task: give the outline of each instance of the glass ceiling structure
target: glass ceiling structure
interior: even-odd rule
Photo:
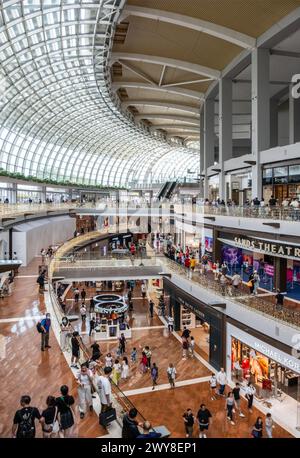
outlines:
[[[106,62],[112,40],[113,24],[121,10],[125,0],[1,0],[0,23],[0,167],[10,172],[16,172],[41,178],[49,178],[59,181],[69,181],[87,184],[98,184],[116,186],[125,186],[131,183],[143,184],[191,175],[199,173],[199,152],[190,148],[172,144],[154,136],[145,129],[136,125],[118,110],[110,95]]]

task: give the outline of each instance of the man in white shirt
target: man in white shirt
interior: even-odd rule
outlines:
[[[168,329],[170,333],[174,331],[174,318],[171,316],[169,316],[168,319]]]
[[[95,378],[95,383],[101,404],[101,413],[107,411],[111,405],[112,401],[112,394],[111,383],[109,379],[110,375],[111,375],[112,369],[111,367],[105,367],[104,370],[104,375],[96,375]]]
[[[225,396],[224,391],[225,391],[225,387],[227,383],[227,376],[225,372],[223,366],[218,373],[217,376],[217,380],[219,384],[219,395]]]

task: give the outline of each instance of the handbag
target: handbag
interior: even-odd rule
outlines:
[[[253,285],[252,281],[251,280],[247,282],[247,286],[250,287],[254,286]]]
[[[57,419],[57,415],[58,411],[57,407],[55,407],[55,414],[52,423],[47,425],[46,424],[43,426],[43,430],[48,433],[58,433],[60,428],[59,427],[59,423]]]
[[[259,438],[259,432],[255,430],[252,430],[252,433],[251,433],[254,439],[255,438]]]
[[[112,421],[116,420],[117,416],[116,415],[116,409],[112,407],[112,408],[103,412],[99,414],[99,424],[102,426],[107,427]]]

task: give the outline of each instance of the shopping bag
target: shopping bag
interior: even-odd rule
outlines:
[[[110,408],[112,409],[100,413],[99,418],[99,424],[105,427],[111,423],[112,421],[116,420],[116,409],[114,408]]]

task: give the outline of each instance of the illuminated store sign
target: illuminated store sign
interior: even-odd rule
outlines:
[[[273,348],[268,346],[268,345],[260,343],[256,341],[254,343],[254,349],[263,354],[269,358],[290,369],[298,373],[300,373],[300,361],[298,361],[288,355],[286,355]]]
[[[266,241],[259,239],[239,237],[234,237],[233,241],[230,239],[219,238],[218,240],[223,243],[247,250],[257,252],[263,254],[274,256],[281,257],[296,259],[300,259],[300,246],[295,245],[279,244],[272,241]]]

